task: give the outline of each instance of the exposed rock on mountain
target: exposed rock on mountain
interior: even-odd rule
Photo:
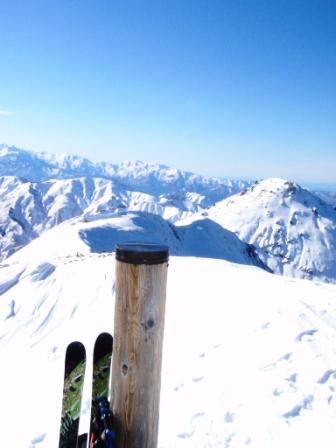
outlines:
[[[320,198],[292,182],[280,179],[268,179],[255,184],[251,188],[218,203],[206,212],[207,217],[236,233],[240,239],[255,246],[261,259],[276,273],[312,279],[314,278],[326,281],[336,281],[336,210]]]

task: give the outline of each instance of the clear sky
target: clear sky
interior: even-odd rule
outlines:
[[[300,181],[336,183],[336,0],[1,0],[0,8],[0,142],[38,151],[75,153],[95,160],[117,162],[132,159],[162,163],[208,175],[251,178],[278,176]]]

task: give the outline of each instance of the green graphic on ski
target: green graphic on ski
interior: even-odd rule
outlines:
[[[83,344],[79,342],[73,342],[67,347],[65,359],[64,382],[63,391],[62,414],[60,431],[59,448],[76,448],[77,442],[82,396],[85,370],[86,356],[85,348]]]
[[[110,429],[110,418],[107,399],[108,400],[110,380],[111,364],[111,359],[113,347],[113,339],[111,335],[107,333],[103,333],[98,336],[94,347],[93,362],[92,393],[92,406],[91,410],[89,446],[112,446],[106,440],[104,445],[99,444],[103,432]],[[109,436],[111,435],[106,433],[105,436]]]

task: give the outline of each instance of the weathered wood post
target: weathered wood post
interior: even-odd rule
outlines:
[[[114,342],[112,368],[112,394],[111,405],[116,435],[116,447],[121,448],[156,448],[158,438],[159,404],[161,380],[162,347],[164,327],[168,259],[169,255],[168,247],[155,244],[147,244],[128,243],[118,245],[116,249],[116,280],[114,334]]]

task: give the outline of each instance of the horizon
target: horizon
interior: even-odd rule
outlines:
[[[165,168],[170,168],[204,177],[216,178],[224,180],[245,181],[253,182],[254,181],[260,181],[276,177],[277,176],[272,176],[257,178],[238,176],[214,176],[205,174],[201,172],[196,172],[189,169],[183,169],[179,166],[173,166],[164,164],[154,161],[149,161],[137,159],[126,159],[118,163],[112,160],[97,160],[97,161],[70,152],[56,153],[45,151],[37,151],[18,147],[14,145],[9,145],[5,143],[0,143],[0,147],[9,148],[13,148],[22,151],[27,151],[36,154],[43,154],[59,156],[75,156],[82,157],[90,162],[99,163],[109,163],[116,165],[124,164],[130,162],[137,162],[150,165],[158,165]],[[294,182],[300,185],[300,186],[309,190],[332,192],[336,192],[336,182],[332,183],[324,182],[305,181],[301,182],[295,179],[287,178],[281,178],[285,180]]]
[[[37,152],[76,154],[94,161],[113,159],[115,164],[125,160],[146,160],[213,177],[250,178],[281,177],[303,183],[336,184],[336,90],[335,86],[336,72],[336,4],[315,0],[284,2],[217,0],[210,2],[172,0],[168,3],[102,0],[98,3],[63,0],[53,3],[36,0],[28,5],[6,0],[0,4],[2,23],[2,38],[0,44],[3,69],[0,75],[0,140]]]

